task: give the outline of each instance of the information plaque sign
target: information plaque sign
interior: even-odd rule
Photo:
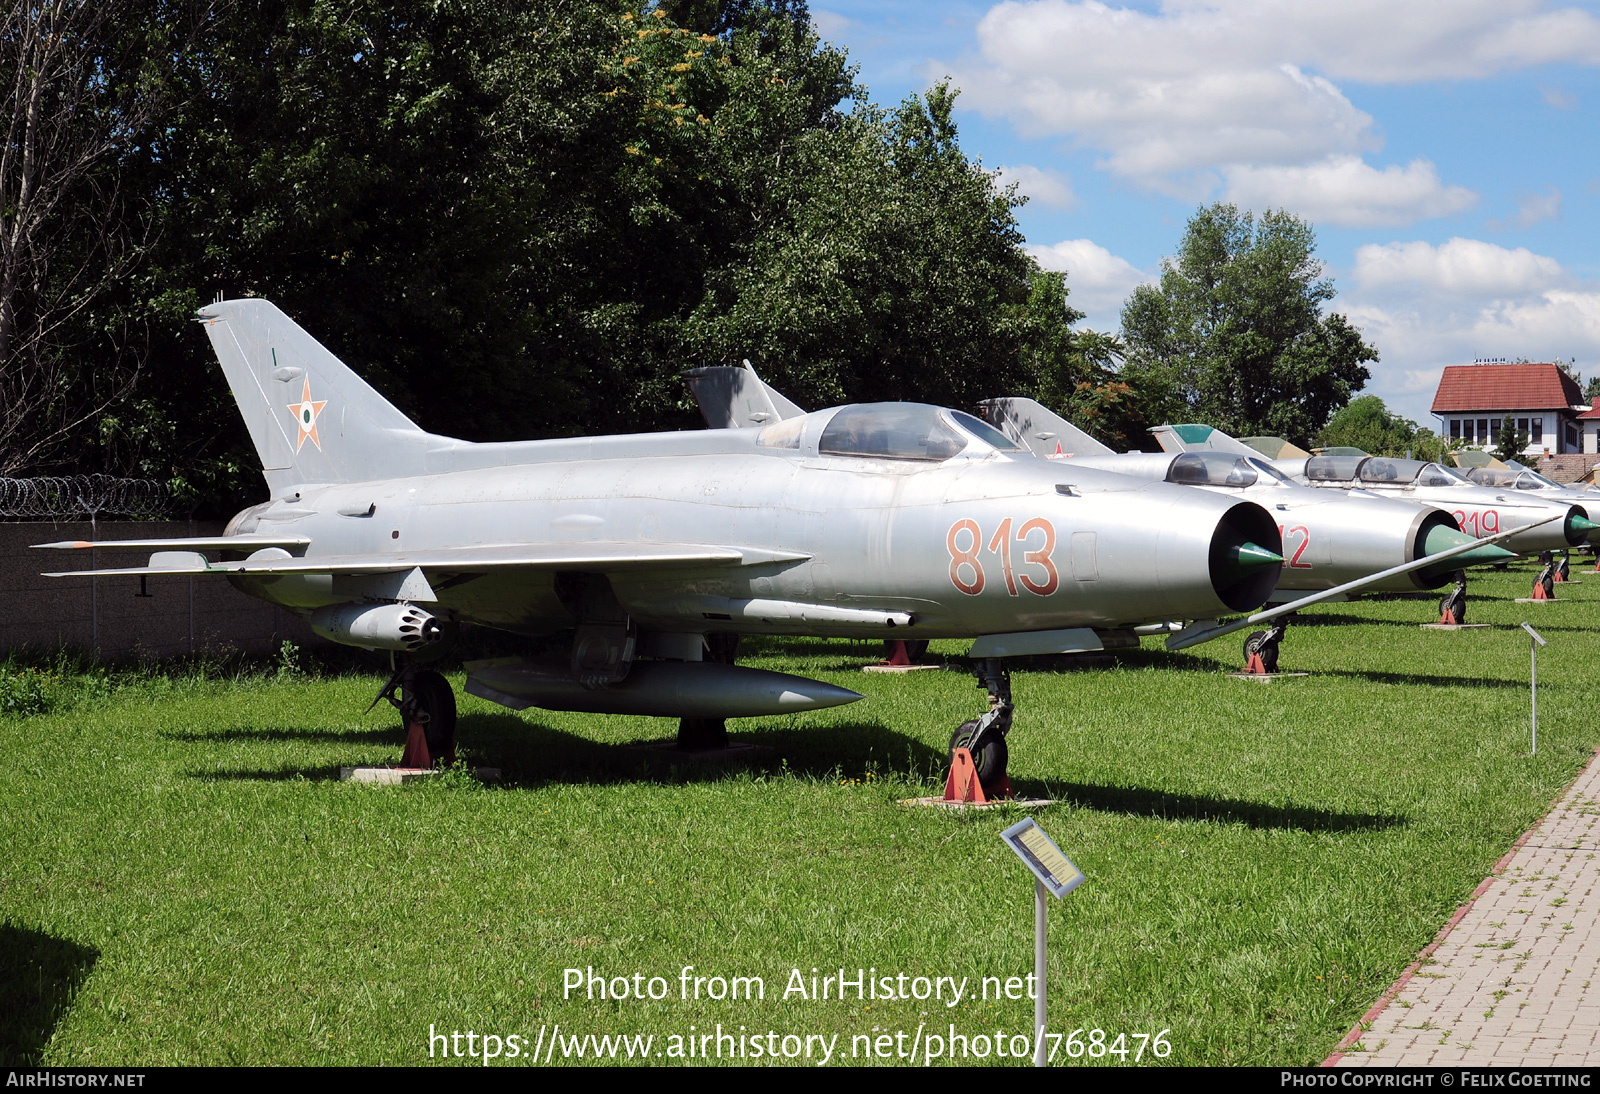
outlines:
[[[1058,898],[1063,897],[1083,882],[1085,877],[1032,818],[1027,818],[1000,833],[1001,838],[1029,867],[1042,885]]]

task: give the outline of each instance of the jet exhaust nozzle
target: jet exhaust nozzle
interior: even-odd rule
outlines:
[[[623,681],[601,688],[585,688],[573,675],[567,660],[509,658],[468,663],[467,692],[517,710],[532,706],[574,712],[716,719],[793,713],[847,704],[863,698],[859,693],[827,683],[790,674],[702,661],[634,661]]]
[[[441,621],[431,613],[412,604],[402,603],[372,604],[355,603],[323,607],[312,613],[310,623],[316,633],[335,642],[367,648],[414,652],[439,642],[446,635]]]
[[[1241,503],[1232,507],[1217,524],[1212,536],[1209,555],[1210,574],[1215,594],[1232,611],[1247,611],[1264,604],[1277,585],[1282,566],[1282,538],[1276,525],[1264,509],[1252,503]]]

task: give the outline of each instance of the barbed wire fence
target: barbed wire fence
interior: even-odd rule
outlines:
[[[166,519],[171,513],[172,498],[165,484],[155,480],[124,478],[100,474],[20,478],[0,477],[0,520],[41,520],[64,521],[87,519],[92,521],[114,517],[138,520]]]

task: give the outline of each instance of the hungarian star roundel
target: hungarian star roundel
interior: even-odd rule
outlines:
[[[296,451],[298,453],[308,438],[320,452],[320,441],[317,428],[317,420],[326,404],[326,400],[314,401],[311,396],[309,377],[305,377],[301,401],[288,406],[295,418],[298,428]]]

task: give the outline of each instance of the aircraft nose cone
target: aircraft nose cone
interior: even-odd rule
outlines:
[[[1568,516],[1565,527],[1566,537],[1569,543],[1575,544],[1580,543],[1593,532],[1600,529],[1600,524],[1590,520],[1583,516],[1573,513]]]
[[[1270,566],[1281,565],[1284,560],[1282,556],[1251,541],[1245,541],[1232,551],[1228,562],[1239,577]]]
[[[1514,557],[1515,553],[1491,544],[1481,546],[1446,560],[1439,564],[1439,568],[1451,570],[1497,562]],[[1428,530],[1423,545],[1424,555],[1431,555],[1472,542],[1475,537],[1442,524]],[[1438,571],[1431,567],[1427,569],[1430,575]]]

